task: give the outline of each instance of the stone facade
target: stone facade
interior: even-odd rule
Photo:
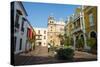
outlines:
[[[93,6],[89,7],[91,6],[82,6],[77,8],[76,9],[76,10],[74,14],[68,17],[67,21],[65,22],[67,22],[65,26],[65,30],[67,30],[65,32],[67,36],[68,37],[72,39],[73,41],[73,45],[74,49],[79,48],[76,46],[80,43],[76,42],[80,39],[83,39],[83,42],[84,44],[82,48],[85,49],[89,49],[89,47],[87,45],[87,39],[92,36],[93,37],[95,37],[96,39],[97,35],[96,32],[97,34],[97,7]]]
[[[35,40],[36,46],[42,45],[41,46],[45,47],[46,46],[47,48],[47,28],[35,28],[36,34],[36,42]]]
[[[64,21],[56,21],[54,17],[53,16],[49,16],[48,21],[48,36],[47,34],[48,38],[48,44],[54,46],[60,46],[61,45],[60,40],[59,34],[60,35],[64,35],[64,28],[65,24]]]

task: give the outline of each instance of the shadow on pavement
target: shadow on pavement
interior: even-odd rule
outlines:
[[[61,63],[72,62],[76,62],[89,61],[96,61],[97,59],[96,58],[90,59],[78,58],[74,58],[71,60],[58,60],[57,58],[48,56],[47,57],[39,56],[29,56],[19,55],[15,55],[14,60],[15,58],[15,66],[24,65],[29,65],[42,64],[49,64],[53,63],[51,64],[56,63]]]

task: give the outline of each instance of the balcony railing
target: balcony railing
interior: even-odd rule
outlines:
[[[42,38],[36,38],[36,40],[42,40]]]
[[[80,14],[75,14],[73,20],[74,21],[80,17]]]
[[[83,29],[80,27],[73,29],[72,33],[75,33],[81,31]]]

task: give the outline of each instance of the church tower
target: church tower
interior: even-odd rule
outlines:
[[[48,40],[47,40],[49,45],[53,46],[57,46],[56,47],[61,45],[61,38],[58,36],[63,33],[64,33],[64,25],[65,25],[63,21],[59,21],[55,20],[56,19],[52,16],[49,16],[48,19],[48,32],[47,37],[48,35]]]
[[[54,45],[56,44],[54,43],[55,41],[54,42],[55,38],[54,40],[55,36],[54,38],[56,28],[55,24],[55,20],[53,16],[49,16],[48,19],[48,44],[53,46]]]

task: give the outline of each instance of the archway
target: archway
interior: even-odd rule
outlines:
[[[93,38],[97,38],[96,34],[93,30],[90,34],[90,37]]]
[[[97,38],[96,32],[92,31],[91,33],[90,31],[90,38],[94,38],[96,40],[92,40],[96,43],[93,44],[95,45],[91,46],[91,52],[93,53],[97,53]],[[96,41],[96,42],[95,42],[95,41]]]

